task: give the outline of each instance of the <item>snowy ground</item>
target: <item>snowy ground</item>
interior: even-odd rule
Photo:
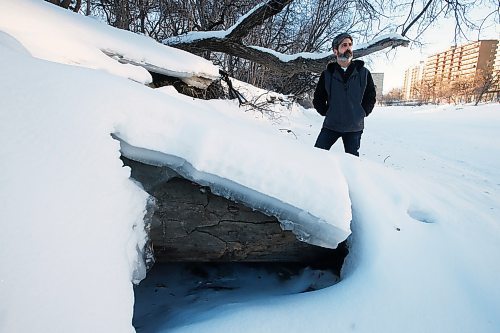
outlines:
[[[372,260],[381,265],[375,269],[385,271],[381,278],[391,281],[387,296],[374,296],[371,302],[379,304],[385,314],[388,308],[395,313],[389,331],[396,331],[410,323],[426,331],[473,332],[477,326],[485,325],[487,331],[496,331],[497,325],[493,319],[500,308],[493,295],[498,295],[498,288],[483,289],[481,271],[498,277],[500,272],[495,257],[498,250],[494,240],[498,238],[499,224],[500,172],[500,149],[495,143],[499,136],[500,108],[498,104],[477,106],[378,107],[368,120],[367,129],[362,139],[361,159],[384,174],[377,186],[393,190],[398,184],[384,183],[384,177],[400,177],[422,192],[421,203],[407,206],[407,214],[414,221],[408,225],[396,218],[387,217],[394,224],[386,237],[392,238],[391,234],[409,233],[404,237],[391,239],[386,259],[381,260],[370,254]],[[214,321],[213,330],[226,329],[233,331],[299,331],[306,328],[307,321],[297,328],[270,317],[263,311],[258,313],[267,319],[264,324],[248,321],[247,326],[240,326],[239,320],[254,317],[256,308],[265,307],[274,298],[273,302],[286,310],[294,297],[290,295],[304,292],[322,271],[311,270],[306,274],[291,275],[291,281],[301,281],[294,290],[284,283],[271,284],[277,280],[276,271],[263,278],[259,273],[250,269],[242,270],[244,276],[232,276],[228,289],[197,288],[196,283],[211,283],[214,278],[200,278],[184,273],[192,285],[187,287],[185,278],[175,282],[171,276],[183,276],[161,268],[136,289],[138,303],[136,309],[148,309],[149,313],[138,315],[138,332],[188,331],[207,330],[206,321]],[[322,120],[313,111],[277,103],[276,109],[281,114],[263,114],[251,109],[246,116],[271,124],[282,134],[312,147]],[[484,321],[471,317],[459,318],[447,310],[454,302],[449,293],[460,299],[461,307],[480,307]],[[358,318],[341,331],[355,329],[378,332],[388,330],[372,322],[370,327],[363,318]],[[414,301],[411,310],[433,321],[424,323],[415,315],[404,311],[407,306],[390,296],[393,292],[406,294],[401,302]],[[310,326],[321,332],[331,331],[327,319]],[[387,207],[387,197],[373,195],[375,206]],[[426,310],[434,309],[440,302],[444,309],[439,312],[440,319],[436,319]],[[364,281],[370,286],[378,286],[381,276]],[[323,292],[335,297],[336,284]],[[355,287],[346,297],[360,298]],[[365,219],[377,221],[379,212],[369,215]],[[337,281],[333,277],[321,286],[327,287]],[[369,185],[361,182],[359,187],[373,192]],[[332,150],[341,153],[342,147],[340,141]],[[404,196],[399,194],[391,200],[402,201]],[[175,294],[160,298],[168,289]],[[449,140],[439,140],[444,130]],[[373,308],[367,312],[372,316],[379,311]],[[492,235],[484,235],[485,230],[494,230]],[[452,321],[457,323],[454,329],[449,329]],[[428,291],[429,283],[437,288]],[[226,286],[225,281],[218,281],[219,285]],[[265,287],[273,285],[272,292]],[[259,97],[261,92],[257,91],[253,94]],[[376,249],[384,245],[375,243]],[[443,209],[432,210],[437,205]],[[462,301],[465,293],[467,302]],[[372,230],[375,236],[379,231]]]
[[[170,328],[169,332],[402,332],[500,332],[500,265],[497,257],[500,250],[500,105],[469,106],[379,107],[367,118],[360,159],[342,153],[340,143],[330,152],[311,148],[323,121],[314,111],[276,103],[272,116],[239,108],[234,101],[203,101],[185,97],[168,88],[154,90],[143,85],[149,78],[145,70],[103,57],[103,47],[132,56],[145,63],[154,63],[180,75],[214,74],[214,67],[201,59],[155,43],[145,37],[133,37],[41,1],[0,1],[0,202],[0,332],[133,332],[133,282],[141,279],[144,272],[140,258],[145,239],[143,218],[146,213],[147,194],[130,179],[130,169],[122,166],[120,154],[157,164],[169,164],[190,178],[214,187],[220,193],[245,200],[250,205],[278,215],[284,224],[307,241],[334,246],[350,234],[350,252],[338,283],[317,291],[260,298],[198,311],[187,310],[189,322]],[[40,30],[51,36],[51,44],[33,36]],[[81,38],[70,39],[64,32],[76,28]],[[192,63],[201,73],[186,73],[186,63]],[[33,29],[25,22],[39,22],[41,30]],[[159,316],[157,326],[169,323]]]

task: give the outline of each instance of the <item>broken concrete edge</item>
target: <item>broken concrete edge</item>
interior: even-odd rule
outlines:
[[[221,177],[196,170],[189,162],[182,158],[157,151],[133,146],[123,140],[116,133],[111,136],[120,142],[121,154],[126,158],[156,167],[166,167],[163,177],[164,182],[168,177],[179,176],[203,186],[209,187],[212,193],[245,205],[266,215],[276,217],[280,223],[283,230],[291,230],[300,241],[325,248],[334,249],[342,242],[346,240],[350,233],[336,227],[316,217],[309,213],[291,205],[242,185]]]

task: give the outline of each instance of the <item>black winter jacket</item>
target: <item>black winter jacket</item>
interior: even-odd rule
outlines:
[[[372,112],[376,101],[376,95],[374,82],[370,72],[364,66],[364,62],[360,60],[353,60],[345,72],[337,63],[330,63],[327,68],[321,75],[314,94],[313,104],[315,108],[321,115],[325,116],[323,127],[339,132],[354,132],[364,130],[364,118]]]

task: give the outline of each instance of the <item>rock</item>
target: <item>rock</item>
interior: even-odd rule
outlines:
[[[171,262],[175,261],[194,262],[229,261],[262,262],[323,262],[333,260],[335,250],[322,248],[299,241],[292,232],[282,230],[277,219],[251,209],[241,204],[213,194],[208,187],[202,186],[180,177],[172,170],[166,167],[157,167],[122,158],[125,164],[132,168],[132,177],[140,182],[144,187],[156,200],[157,207],[153,217],[150,232],[157,262]]]

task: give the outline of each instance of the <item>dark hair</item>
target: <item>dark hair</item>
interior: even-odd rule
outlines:
[[[338,48],[341,43],[345,38],[349,38],[351,41],[352,43],[353,39],[352,36],[348,33],[342,33],[336,36],[335,37],[332,42],[332,48],[334,49],[338,49]]]

